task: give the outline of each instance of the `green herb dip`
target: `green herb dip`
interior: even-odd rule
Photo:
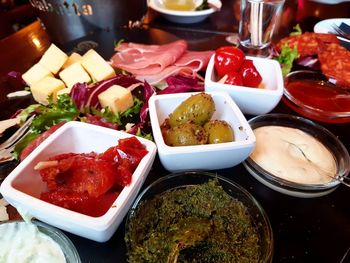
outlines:
[[[244,204],[228,195],[222,188],[216,178],[204,184],[184,187],[160,194],[151,199],[141,202],[128,222],[127,231],[125,238],[128,248],[128,262],[168,263],[173,262],[245,262],[250,263],[259,262],[260,250],[258,233],[251,220],[247,209]]]

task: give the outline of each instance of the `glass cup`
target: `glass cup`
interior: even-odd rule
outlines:
[[[248,49],[253,49],[258,50],[263,49],[269,46],[271,42],[272,36],[276,25],[279,21],[282,11],[285,0],[241,0],[240,14],[239,33],[239,38],[240,44],[244,47]]]

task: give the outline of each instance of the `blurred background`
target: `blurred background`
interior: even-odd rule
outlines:
[[[41,21],[54,42],[61,43],[81,37],[96,29],[96,28],[106,30],[116,29],[121,26],[131,26],[138,22],[144,23],[150,26],[155,27],[165,26],[170,27],[185,27],[187,26],[174,24],[163,20],[159,15],[151,11],[147,11],[147,0],[41,0],[0,0],[0,39],[7,37],[40,18]],[[304,20],[305,26],[301,25],[304,31],[312,31],[312,28],[307,28],[307,24],[313,24],[323,19],[337,17],[350,17],[350,0],[286,0],[279,30],[280,32],[289,31],[295,26],[295,21]],[[191,28],[202,30],[203,29],[226,33],[238,31],[238,27],[240,4],[240,0],[222,0],[222,7],[221,11],[214,14],[208,19],[198,24],[191,25]],[[333,11],[337,8],[337,12]]]

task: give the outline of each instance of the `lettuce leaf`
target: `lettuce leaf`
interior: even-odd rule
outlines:
[[[54,102],[52,96],[49,97],[49,104],[45,106],[41,106],[36,108],[36,114],[38,115],[33,121],[31,126],[31,130],[35,132],[40,133],[45,131],[52,126],[60,122],[65,121],[71,121],[77,119],[80,113],[75,104],[71,99],[68,94],[63,94],[58,97],[57,102]]]
[[[291,70],[293,66],[293,62],[299,57],[299,53],[298,52],[297,47],[292,48],[287,44],[289,43],[285,43],[281,48],[281,52],[280,52],[279,56],[276,57],[276,60],[280,63],[282,71],[283,76],[286,76]]]

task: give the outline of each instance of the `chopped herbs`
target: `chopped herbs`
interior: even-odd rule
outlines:
[[[256,229],[252,224],[247,208],[239,201],[234,199],[223,190],[217,179],[199,185],[189,186],[160,194],[151,199],[142,202],[134,213],[129,222],[125,239],[128,245],[128,262],[152,262],[156,263],[181,262],[218,262],[222,263],[229,262],[259,262],[260,251],[258,234]]]

